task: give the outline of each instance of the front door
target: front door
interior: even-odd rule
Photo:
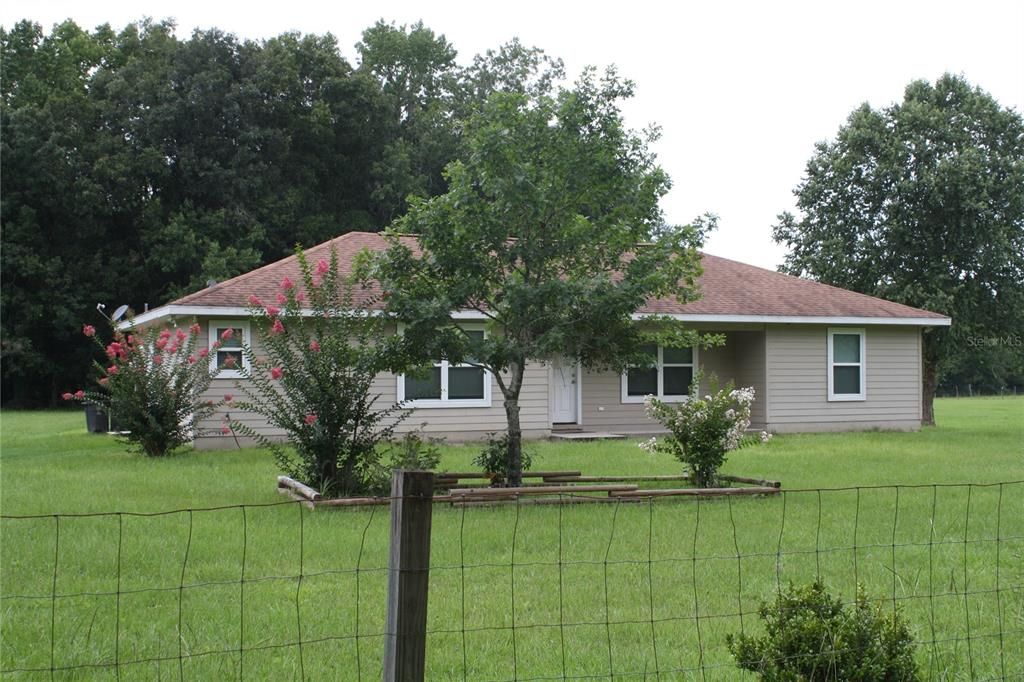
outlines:
[[[551,419],[553,424],[577,423],[577,391],[578,387],[577,368],[576,363],[566,360],[556,360],[551,363]]]

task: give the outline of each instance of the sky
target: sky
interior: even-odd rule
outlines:
[[[144,17],[175,19],[181,38],[196,28],[216,27],[246,39],[268,38],[287,31],[334,34],[347,60],[357,64],[355,47],[363,30],[380,19],[400,25],[421,21],[455,45],[462,63],[515,37],[564,60],[571,75],[587,65],[617,65],[620,74],[636,82],[636,96],[623,107],[628,125],[638,129],[657,123],[663,135],[653,148],[674,184],[662,203],[669,223],[684,224],[707,211],[719,215],[719,227],[705,246],[706,252],[773,269],[784,260],[785,249],[771,240],[771,229],[780,211],[795,211],[794,191],[817,142],[833,138],[850,113],[864,101],[879,109],[901,99],[906,84],[917,79],[935,80],[945,72],[957,73],[994,96],[1004,106],[1024,113],[1024,3],[1017,1],[901,2],[897,0],[845,2],[662,2],[594,3],[523,0],[499,5],[475,1],[378,0],[369,2],[191,0],[159,1],[8,0],[0,9],[0,23],[6,28],[22,18],[39,22],[46,29],[68,17],[87,29],[108,22],[116,29]]]

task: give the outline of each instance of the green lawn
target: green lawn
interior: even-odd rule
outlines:
[[[731,456],[726,472],[781,480],[788,492],[783,497],[567,507],[435,508],[428,649],[428,678],[482,680],[591,677],[689,679],[733,679],[739,676],[724,646],[726,633],[757,630],[756,606],[784,581],[808,581],[816,575],[849,600],[858,581],[888,609],[897,602],[913,625],[926,679],[1020,679],[1024,668],[1024,483],[1024,444],[1024,399],[937,400],[939,427],[918,432],[784,436]],[[57,679],[117,679],[114,667],[78,667],[118,662],[123,679],[282,679],[379,679],[386,581],[387,508],[305,511],[275,494],[273,461],[263,451],[191,452],[159,461],[128,454],[108,437],[86,434],[81,413],[3,413],[0,418],[0,512],[44,517],[0,521],[0,671],[13,679],[50,679],[51,654]],[[533,445],[538,469],[581,469],[588,474],[675,473],[675,461],[646,454],[632,442]],[[446,447],[443,469],[466,469],[476,451],[468,445]],[[121,515],[52,516],[115,511]]]

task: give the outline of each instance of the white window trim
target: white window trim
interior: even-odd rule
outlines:
[[[689,395],[680,395],[664,396],[664,375],[663,370],[666,365],[663,360],[664,349],[660,344],[657,349],[657,394],[653,396],[664,402],[684,402],[689,399]],[[621,404],[636,404],[643,403],[648,396],[628,396],[628,369],[621,374]],[[695,377],[699,364],[697,346],[692,346],[692,363],[669,363],[667,367],[690,367]]]
[[[397,374],[397,401],[403,404],[403,408],[414,409],[433,409],[483,407],[492,407],[492,374],[487,370],[483,369],[483,398],[477,399],[451,399],[447,398],[448,388],[448,368],[469,367],[475,367],[470,363],[451,364],[446,360],[432,363],[432,367],[441,367],[441,399],[418,399],[405,401],[405,374]],[[465,324],[460,327],[467,331],[483,331],[486,339],[487,332],[483,324]],[[398,333],[403,333],[403,327],[399,324]]]
[[[866,333],[864,328],[841,328],[827,328],[827,356],[826,361],[828,392],[828,402],[866,401]],[[835,334],[848,335],[858,335],[860,342],[860,363],[837,363],[833,361],[834,338]],[[859,380],[860,392],[856,394],[836,394],[834,390],[834,368],[843,366],[859,366],[860,372]]]
[[[230,320],[210,320],[208,324],[208,356],[211,370],[217,371],[217,379],[244,378],[241,370],[221,368],[218,372],[217,364],[217,350],[213,344],[220,339],[216,332],[217,328],[242,328],[242,346],[251,343],[250,325],[248,321]],[[242,366],[246,371],[250,370],[249,360],[243,351],[242,356]]]

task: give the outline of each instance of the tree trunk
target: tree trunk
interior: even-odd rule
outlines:
[[[935,392],[937,387],[939,358],[941,354],[939,346],[939,341],[936,337],[935,332],[924,332],[922,342],[922,425],[935,426],[934,409],[933,405]]]
[[[937,384],[937,363],[926,359],[923,363],[922,382],[922,425],[935,426],[934,409],[934,397]]]
[[[507,483],[510,487],[518,487],[522,485],[522,431],[520,421],[520,415],[519,396],[522,388],[524,369],[523,363],[511,363],[509,367],[510,376],[507,385],[502,387],[507,422],[508,446],[507,454],[509,475]]]

